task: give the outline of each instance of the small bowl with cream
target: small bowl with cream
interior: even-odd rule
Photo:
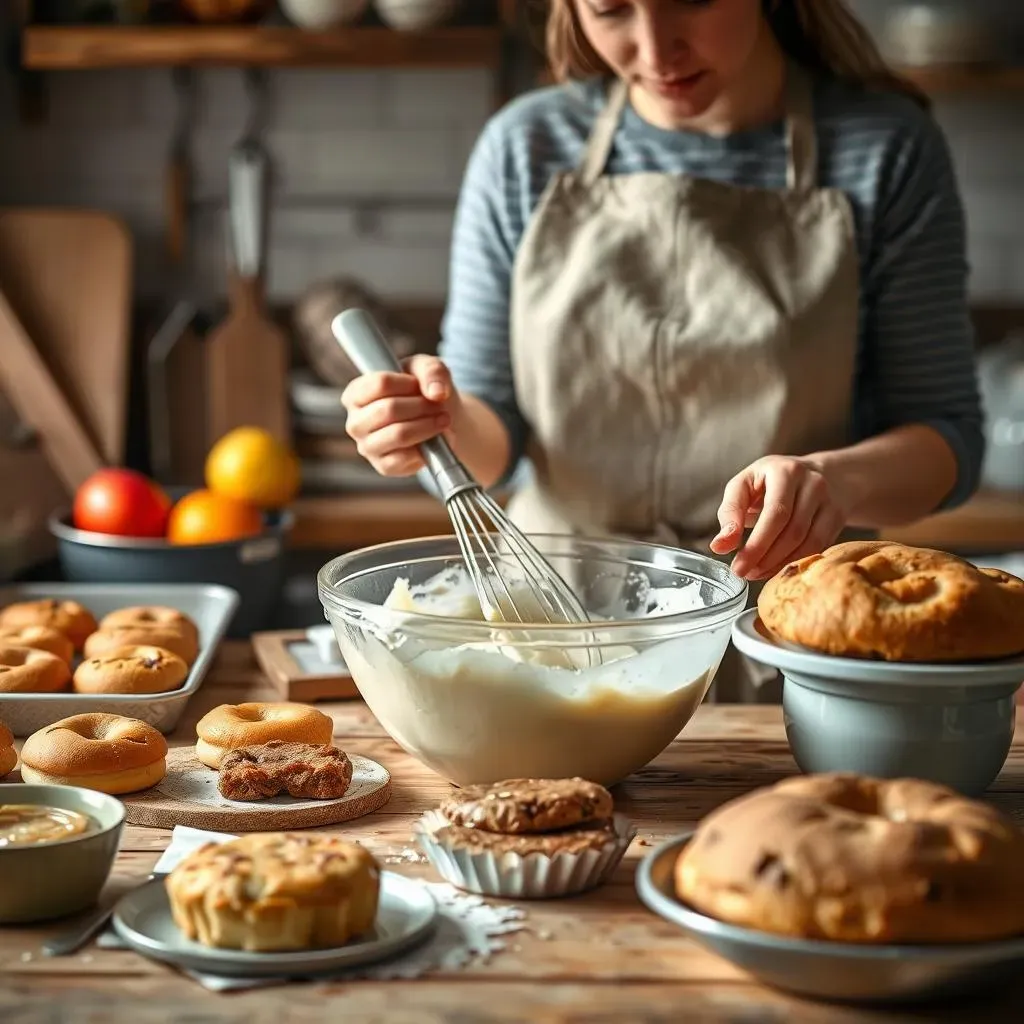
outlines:
[[[125,818],[125,806],[115,797],[88,789],[62,785],[15,783],[0,785],[0,924],[21,924],[41,922],[73,915],[95,905],[110,873],[118,849]]]
[[[585,623],[517,623],[485,620],[455,537],[419,538],[356,551],[331,560],[318,574],[319,595],[352,678],[371,711],[396,742],[424,764],[455,785],[486,784],[509,778],[584,778],[610,787],[658,756],[688,722],[704,698],[729,643],[732,623],[745,607],[748,586],[722,562],[689,551],[626,539],[534,535],[530,539],[575,591],[591,620]],[[500,576],[532,608],[522,564],[510,557]]]

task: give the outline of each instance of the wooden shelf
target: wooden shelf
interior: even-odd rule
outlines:
[[[446,512],[436,499],[424,492],[414,491],[407,493],[367,493],[339,496],[313,496],[300,498],[294,505],[296,521],[289,545],[297,549],[342,550],[416,537],[452,533]],[[935,547],[960,553],[976,554],[1024,551],[1024,496],[983,492],[962,507],[930,517],[909,526],[882,531],[884,538],[913,545]]]
[[[1024,65],[1018,66],[956,66],[906,67],[898,69],[901,75],[913,82],[930,95],[937,96],[952,94],[978,92],[991,93],[1024,90]]]
[[[21,65],[26,69],[67,71],[91,69],[188,65],[311,67],[315,66],[444,68],[496,66],[501,58],[503,31],[500,27],[450,27],[414,34],[376,27],[360,27],[328,32],[314,32],[288,27],[262,26],[66,26],[28,26],[22,33]]]

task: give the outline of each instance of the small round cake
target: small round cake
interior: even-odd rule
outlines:
[[[41,599],[14,603],[0,609],[0,627],[17,629],[27,626],[46,626],[57,630],[67,636],[77,650],[81,650],[86,638],[98,627],[95,618],[87,608],[75,601],[54,599]]]
[[[196,726],[196,758],[211,768],[218,769],[226,753],[238,748],[262,745],[274,740],[323,746],[331,743],[334,727],[333,719],[312,706],[296,702],[247,702],[236,705],[221,705],[214,708],[201,718]]]
[[[376,921],[381,877],[376,859],[364,847],[335,835],[312,833],[255,833],[220,844],[206,844],[175,866],[165,882],[174,922],[188,938],[210,947],[265,952],[339,947],[370,930]]]
[[[37,648],[13,646],[0,646],[0,693],[51,693],[66,690],[73,676],[68,662],[54,654]]]
[[[74,645],[66,635],[55,629],[47,626],[35,625],[0,629],[0,646],[9,646],[26,647],[45,651],[55,655],[70,664],[75,652]]]
[[[698,911],[723,922],[781,935],[855,943],[896,944],[954,943],[993,940],[1024,935],[1024,835],[1007,816],[985,803],[964,798],[946,787],[914,779],[881,780],[842,772],[791,778],[726,803],[705,817],[677,860],[674,873],[676,896]]]
[[[130,645],[116,648],[83,661],[74,672],[73,687],[76,692],[86,694],[148,694],[169,692],[180,689],[188,677],[188,666],[179,656],[164,648],[148,645]]]

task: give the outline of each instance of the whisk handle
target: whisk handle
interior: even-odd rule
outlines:
[[[361,373],[388,372],[405,372],[373,318],[363,309],[350,308],[337,315],[332,322],[332,332],[352,362]],[[444,438],[438,437],[419,445],[420,451],[445,503],[458,494],[478,487]]]

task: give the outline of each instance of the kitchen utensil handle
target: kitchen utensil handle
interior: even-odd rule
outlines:
[[[242,278],[249,279],[258,277],[262,268],[264,237],[264,199],[266,171],[266,159],[262,148],[254,141],[243,141],[232,148],[229,164],[229,212],[235,269]]]
[[[332,322],[332,331],[349,358],[361,374],[380,372],[405,373],[404,369],[372,316],[363,309],[350,308],[337,315]],[[446,503],[457,494],[480,487],[464,467],[444,438],[439,436],[424,442],[419,448],[429,471],[440,491],[442,501]]]

